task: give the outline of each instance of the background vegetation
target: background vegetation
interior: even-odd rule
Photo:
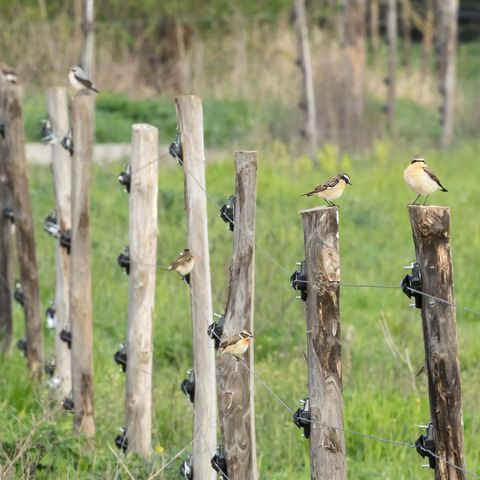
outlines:
[[[149,122],[159,127],[162,144],[173,140],[176,124],[173,97],[180,92],[195,92],[204,98],[207,154],[219,160],[208,164],[209,220],[214,308],[218,313],[224,309],[233,237],[218,217],[218,207],[234,190],[233,151],[237,148],[259,150],[255,332],[256,373],[294,410],[306,394],[305,331],[304,306],[289,285],[289,278],[303,254],[303,236],[298,210],[319,203],[298,196],[341,170],[348,172],[354,182],[341,199],[340,239],[343,283],[398,285],[414,255],[406,206],[415,197],[403,184],[402,172],[413,153],[422,152],[450,192],[432,197],[432,202],[449,204],[452,211],[452,243],[457,303],[479,310],[480,276],[477,267],[480,242],[480,225],[476,214],[480,194],[477,184],[479,43],[462,43],[458,53],[457,125],[454,144],[449,150],[439,151],[438,95],[434,70],[421,72],[419,44],[414,46],[408,66],[399,67],[397,116],[394,132],[386,133],[382,108],[384,101],[385,45],[368,54],[366,117],[360,126],[365,141],[355,151],[339,147],[341,129],[326,139],[313,159],[305,155],[299,135],[298,86],[295,37],[289,18],[290,3],[283,0],[229,2],[220,0],[196,2],[117,2],[112,0],[97,2],[97,83],[104,93],[97,97],[96,142],[129,142],[132,122]],[[132,455],[120,459],[113,441],[123,423],[124,376],[112,359],[126,333],[128,280],[115,262],[128,238],[128,201],[116,178],[124,163],[94,167],[91,200],[95,360],[95,412],[98,432],[92,443],[72,435],[71,418],[53,403],[44,382],[35,386],[28,377],[25,362],[17,351],[0,360],[0,466],[14,464],[7,478],[119,479],[148,477],[188,444],[192,437],[192,411],[179,386],[191,364],[191,325],[187,288],[177,277],[158,270],[154,335],[154,459],[147,463]],[[341,291],[345,426],[351,430],[412,444],[423,431],[416,428],[430,419],[425,376],[414,377],[424,358],[420,316],[400,290],[344,287]],[[24,87],[25,125],[28,141],[39,141],[40,120],[45,116],[44,86],[66,82],[66,67],[78,61],[80,46],[74,31],[79,28],[74,2],[49,1],[45,4],[31,0],[19,3],[0,1],[1,16],[0,45],[6,62],[16,65]],[[256,414],[260,478],[279,480],[309,479],[308,443],[294,425],[289,412],[260,383],[256,382]],[[432,471],[420,468],[424,461],[412,449],[346,433],[349,479],[431,479]],[[457,310],[464,408],[466,464],[470,471],[480,470],[480,425],[477,413],[480,315]],[[182,170],[167,156],[160,162],[159,233],[159,263],[169,263],[186,244]],[[43,219],[55,204],[50,170],[30,165],[30,179],[36,231],[42,304],[46,309],[54,293],[54,242],[42,230]],[[317,91],[328,92],[333,106],[341,93],[326,88],[336,83],[337,46],[333,37],[331,1],[312,9],[311,23],[322,26],[311,33]],[[180,74],[177,63],[166,60],[165,27],[180,21],[187,43],[188,72]],[[380,322],[383,318],[399,351],[410,358],[410,365],[389,350]],[[189,448],[156,478],[175,479]],[[23,336],[23,313],[15,307],[15,339]],[[52,332],[45,331],[45,352],[53,352]]]

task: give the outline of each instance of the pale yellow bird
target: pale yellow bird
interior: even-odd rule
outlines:
[[[422,194],[426,196],[424,203],[425,206],[428,196],[432,193],[438,190],[445,192],[448,190],[444,188],[435,174],[426,164],[424,157],[420,155],[414,155],[410,164],[404,171],[404,179],[407,185],[418,195],[413,203],[414,205]]]
[[[238,360],[247,350],[253,337],[251,333],[244,329],[240,334],[232,337],[221,342],[219,348],[219,355],[228,354],[235,356]]]
[[[189,249],[185,249],[180,255],[168,268],[168,270],[175,271],[181,275],[188,285],[190,281],[190,274],[194,267],[195,262],[195,258]]]
[[[341,197],[347,184],[351,185],[350,177],[346,173],[341,173],[329,180],[329,181],[315,187],[315,189],[310,192],[300,195],[303,196],[317,196],[325,200],[329,206],[337,206],[332,202]]]

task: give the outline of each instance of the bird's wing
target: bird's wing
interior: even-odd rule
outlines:
[[[227,347],[236,343],[242,339],[241,335],[236,335],[232,337],[225,340],[220,343],[219,348],[223,349]]]
[[[80,83],[89,89],[92,89],[93,85],[91,81],[85,76],[77,74],[74,74],[74,78]]]
[[[177,268],[185,263],[185,259],[184,256],[180,256],[170,265],[170,269],[176,270]]]
[[[440,188],[444,191],[447,191],[442,185],[438,178],[435,174],[432,169],[431,169],[427,166],[425,166],[424,169],[425,173],[434,181],[435,181]]]
[[[316,193],[335,187],[338,183],[339,180],[338,177],[333,177],[333,178],[326,182],[322,184],[315,187],[315,189],[310,192],[309,192],[305,195],[310,195]]]

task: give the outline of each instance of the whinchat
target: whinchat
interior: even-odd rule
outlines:
[[[414,155],[410,164],[404,171],[404,179],[407,185],[418,195],[413,203],[415,205],[421,195],[425,195],[424,206],[426,203],[427,199],[430,194],[438,190],[445,192],[448,192],[442,185],[433,171],[426,164],[424,157],[420,155]]]
[[[95,92],[100,94],[100,92],[95,86],[91,80],[89,79],[87,75],[80,66],[73,66],[70,70],[68,75],[69,81],[72,87],[77,90],[81,91],[82,90],[90,90]]]
[[[344,173],[340,173],[328,181],[318,186],[313,190],[300,196],[317,196],[325,200],[329,206],[336,206],[332,201],[339,199],[343,193],[345,188],[347,184],[351,185],[350,177]]]
[[[186,283],[189,284],[190,282],[190,274],[194,268],[195,259],[193,255],[189,249],[184,249],[184,251],[180,253],[179,257],[168,267],[168,270],[175,271],[182,276]]]
[[[247,350],[250,344],[250,339],[254,337],[251,333],[244,329],[240,334],[232,337],[221,342],[219,348],[219,355],[228,354],[235,356],[238,360]]]

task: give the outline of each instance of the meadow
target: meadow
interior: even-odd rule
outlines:
[[[192,440],[192,411],[179,386],[191,364],[191,327],[188,291],[178,277],[158,269],[154,332],[154,458],[148,463],[130,454],[123,458],[113,441],[123,423],[124,375],[112,358],[126,334],[128,279],[115,261],[128,239],[128,198],[115,179],[124,165],[93,166],[91,205],[94,319],[95,413],[98,433],[91,442],[72,434],[72,417],[61,410],[42,421],[45,414],[57,409],[43,380],[37,386],[29,380],[24,358],[16,351],[1,360],[0,395],[1,464],[7,465],[17,456],[10,478],[128,479],[149,477]],[[298,196],[338,171],[347,171],[353,182],[340,201],[341,281],[346,284],[398,285],[415,256],[406,205],[415,198],[403,183],[402,172],[417,147],[387,140],[377,142],[369,153],[349,155],[328,144],[319,151],[315,164],[309,157],[298,157],[278,140],[244,147],[259,150],[255,311],[255,346],[256,372],[292,410],[307,393],[305,352],[306,342],[304,306],[289,285],[289,277],[303,257],[303,233],[298,211],[317,205],[320,201]],[[426,376],[414,377],[424,358],[420,314],[399,289],[341,287],[341,318],[346,429],[413,444],[422,431],[417,426],[430,420]],[[445,152],[425,146],[422,152],[450,192],[433,195],[431,202],[452,207],[452,243],[456,302],[479,311],[480,275],[476,267],[480,242],[480,227],[477,215],[480,193],[476,183],[477,143],[470,139]],[[279,480],[309,478],[308,443],[294,425],[289,412],[262,384],[256,381],[255,400],[260,478]],[[219,218],[218,208],[234,190],[233,153],[225,151],[218,160],[208,163],[209,227],[214,311],[224,311],[233,237]],[[420,466],[425,462],[414,450],[346,432],[348,478],[354,479],[392,479],[431,478],[432,472]],[[466,465],[471,472],[480,469],[479,422],[477,412],[480,315],[457,310],[457,317],[464,409]],[[186,244],[182,169],[166,156],[159,164],[158,263],[167,265]],[[50,169],[31,165],[29,173],[35,222],[42,305],[45,310],[54,293],[54,241],[42,231],[43,220],[54,204]],[[381,319],[387,324],[397,348],[411,359],[411,366],[393,355],[382,332]],[[175,479],[189,449],[170,463],[157,478]],[[15,307],[15,339],[22,337],[23,315],[19,307]],[[44,330],[46,359],[53,350],[53,332]]]

